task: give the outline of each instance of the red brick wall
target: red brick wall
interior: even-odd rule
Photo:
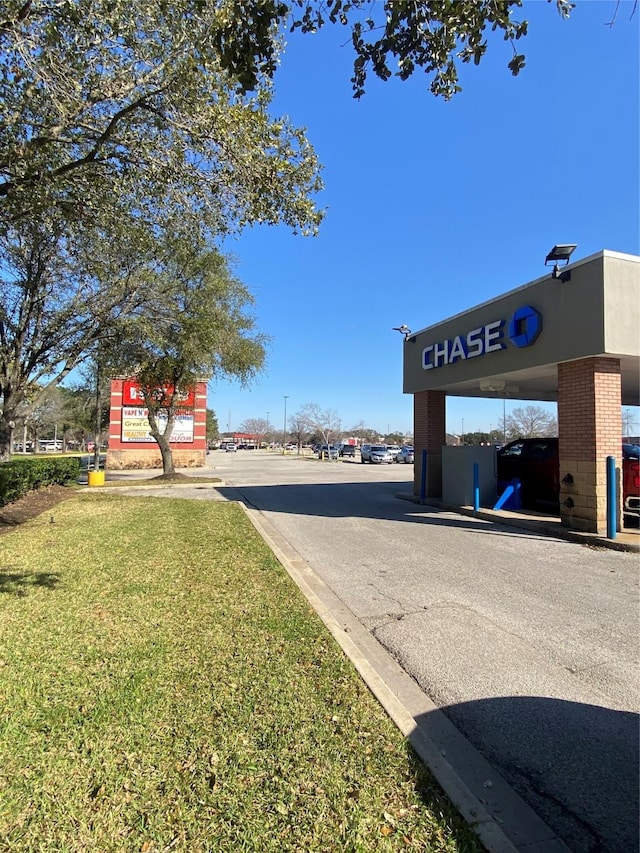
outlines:
[[[606,456],[615,456],[617,469],[621,464],[622,425],[621,420],[621,384],[619,359],[596,357],[558,364],[558,410],[560,473],[560,500],[562,523],[572,528],[599,533],[606,533]],[[620,517],[621,495],[619,499],[618,512]]]
[[[446,395],[444,391],[434,390],[428,390],[414,394],[414,442],[415,454],[414,477],[414,494],[420,494],[422,457],[422,451],[427,450],[427,495],[431,497],[442,497],[442,448],[446,441]]]

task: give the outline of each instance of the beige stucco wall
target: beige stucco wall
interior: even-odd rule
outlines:
[[[513,374],[544,368],[552,375],[551,366],[563,362],[602,354],[636,357],[640,354],[640,315],[639,282],[640,258],[609,252],[602,252],[571,265],[571,280],[566,282],[552,278],[551,271],[543,277],[465,312],[409,336],[404,345],[403,389],[406,394],[439,388],[466,396],[481,396],[479,380],[487,376]],[[425,347],[460,336],[498,320],[504,320],[505,349],[445,364],[430,370],[423,369],[423,352]],[[513,345],[506,334],[509,321],[516,310],[527,305],[532,307],[542,316],[542,331],[533,345],[521,349]],[[556,399],[554,386],[548,395],[541,394],[537,399]],[[468,383],[462,390],[456,387]]]
[[[629,256],[612,254],[605,257],[604,276],[604,285],[605,353],[610,354],[626,354],[640,356],[640,258]]]
[[[106,468],[112,470],[130,470],[156,468],[163,468],[160,450],[128,450],[109,450],[107,453]],[[173,449],[174,468],[184,468],[203,467],[206,463],[206,450],[187,450]]]

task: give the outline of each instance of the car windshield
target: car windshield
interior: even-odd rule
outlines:
[[[372,452],[387,452],[387,447],[385,446],[373,446],[372,448]]]

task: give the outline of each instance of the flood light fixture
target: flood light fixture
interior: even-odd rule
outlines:
[[[547,255],[545,259],[545,267],[550,263],[554,264],[551,278],[558,279],[562,282],[566,282],[570,280],[571,276],[571,271],[560,271],[559,266],[559,262],[564,262],[565,265],[568,264],[572,253],[577,248],[577,244],[556,244]]]
[[[411,329],[405,324],[400,325],[402,326],[395,327],[391,330],[397,331],[404,335],[405,342],[411,333]]]

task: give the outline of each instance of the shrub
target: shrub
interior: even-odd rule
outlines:
[[[80,472],[80,461],[76,456],[66,458],[41,458],[15,459],[0,465],[0,507],[12,502],[31,491],[40,487],[55,484],[65,485],[78,479]]]

